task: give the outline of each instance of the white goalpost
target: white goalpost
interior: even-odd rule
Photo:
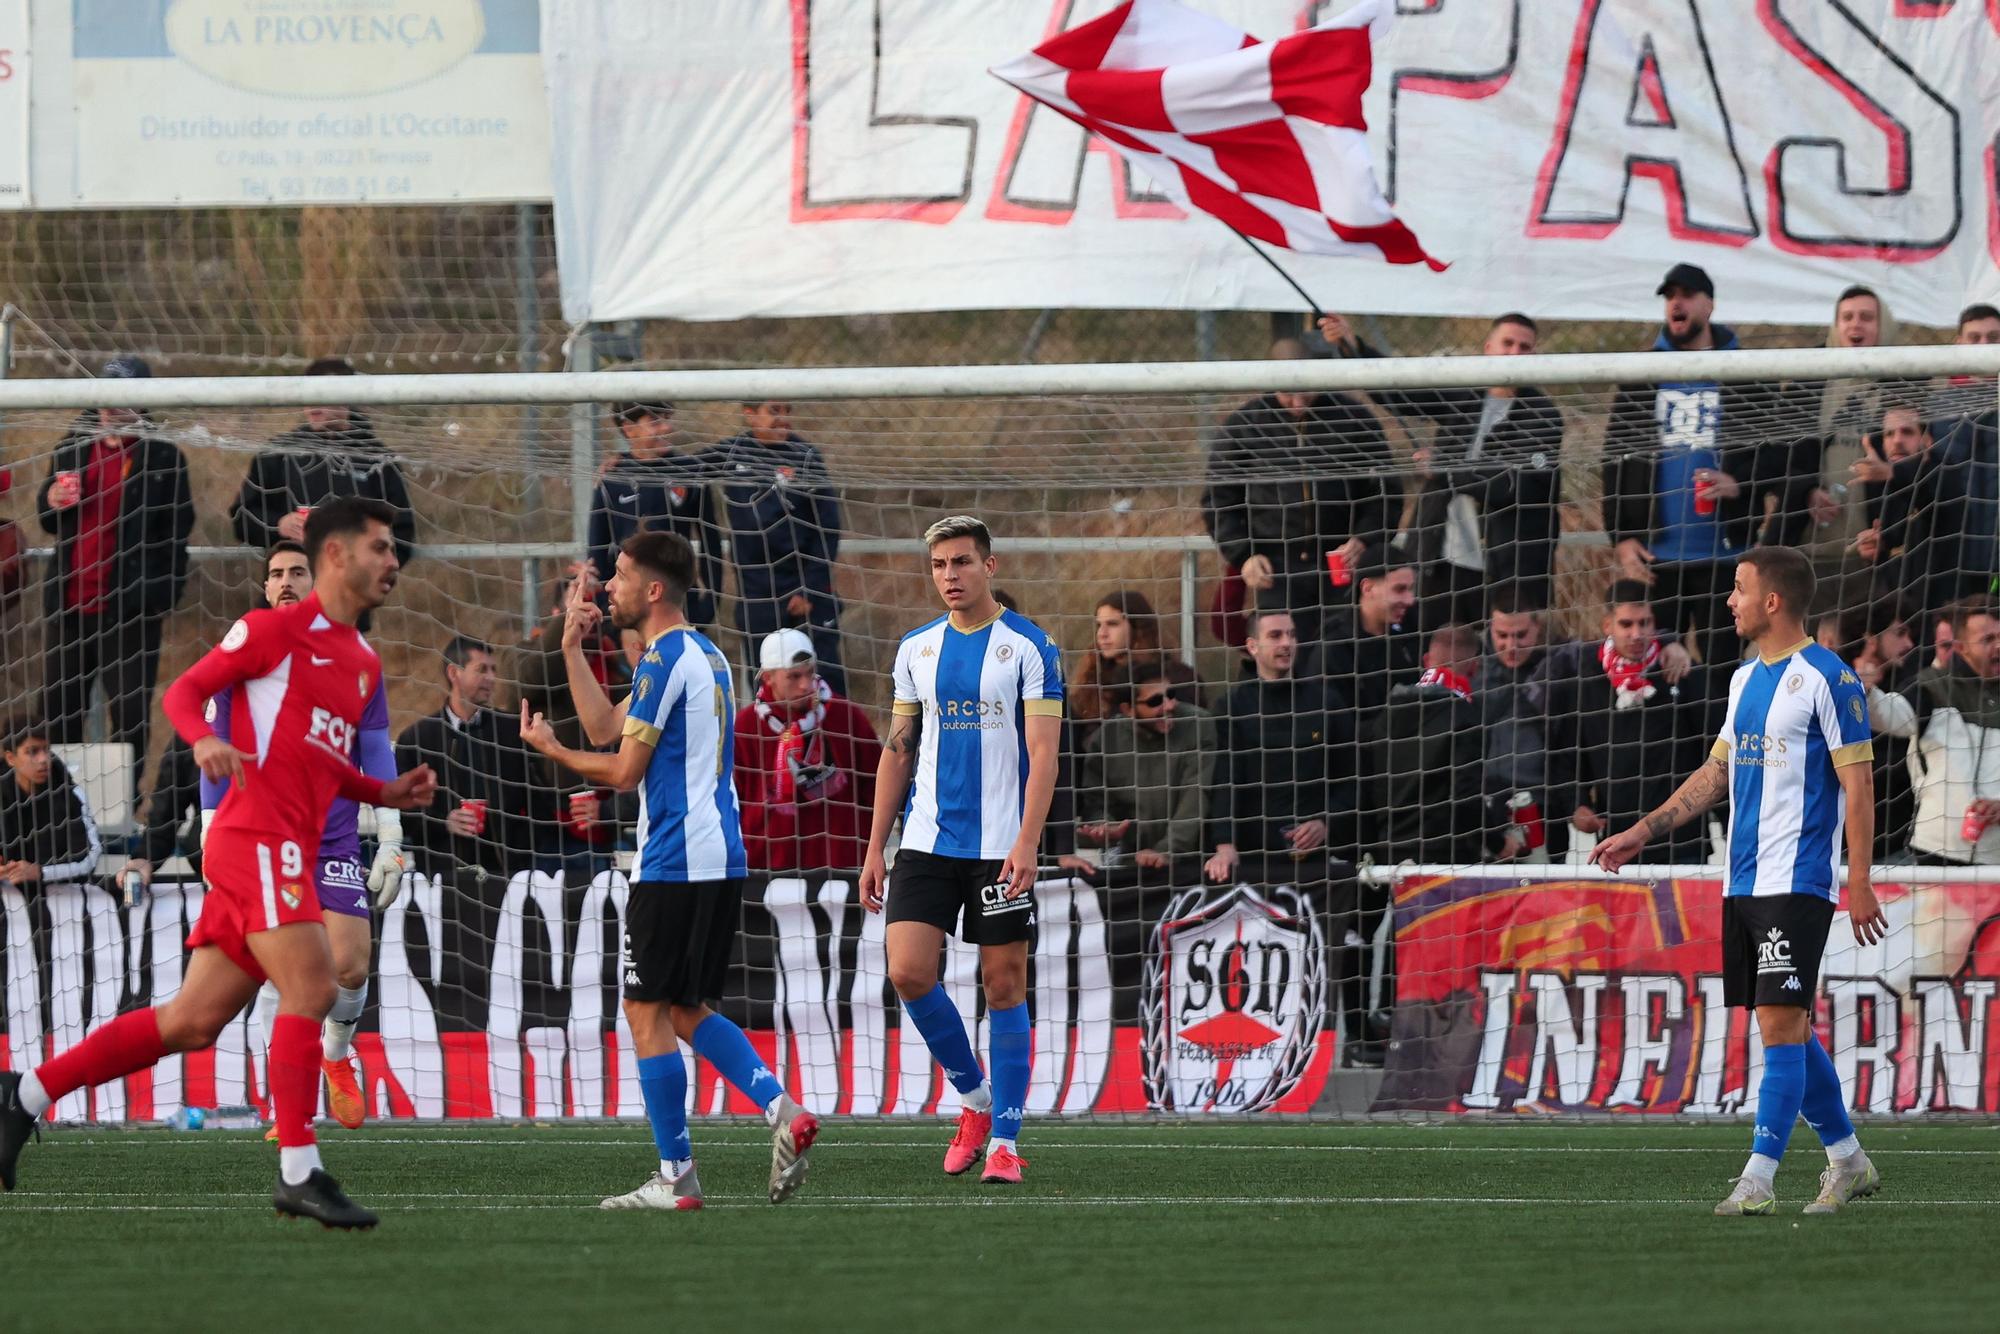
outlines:
[[[444,654],[461,638],[494,654],[500,711],[567,693],[550,633],[563,583],[604,547],[627,478],[678,493],[651,519],[697,540],[712,636],[735,669],[740,798],[761,830],[727,1009],[753,1033],[793,1091],[826,1112],[861,1117],[954,1113],[957,1104],[886,986],[881,919],[860,911],[842,854],[803,866],[778,847],[804,827],[866,825],[867,767],[828,754],[754,773],[757,732],[789,726],[782,707],[757,712],[759,642],[777,627],[805,630],[831,687],[883,731],[900,636],[937,615],[918,536],[942,514],[978,513],[995,529],[999,587],[1062,648],[1073,693],[1059,807],[1046,840],[1032,978],[1035,1116],[1450,1114],[1512,1109],[1733,1116],[1754,1084],[1755,1037],[1718,1019],[1714,846],[1604,874],[1583,861],[1597,830],[1629,823],[1634,795],[1682,777],[1712,741],[1734,647],[1664,556],[1645,595],[1663,652],[1658,694],[1628,708],[1604,681],[1626,560],[1608,492],[1676,448],[1662,386],[1721,411],[1713,458],[1748,459],[1720,518],[1750,543],[1801,545],[1822,573],[1816,632],[1909,709],[1880,740],[1887,835],[1873,873],[1892,920],[1887,942],[1828,950],[1821,1009],[1857,1112],[1990,1115],[2000,925],[2000,834],[1952,837],[1986,780],[1942,776],[1959,742],[1927,691],[1952,662],[1951,632],[2000,578],[2000,458],[1993,454],[2000,346],[1483,357],[102,380],[0,379],[0,459],[22,551],[0,610],[0,718],[48,731],[63,617],[77,615],[75,523],[50,488],[89,485],[90,441],[118,429],[171,444],[185,468],[188,528],[146,555],[173,584],[141,728],[120,724],[102,671],[80,683],[85,709],[54,746],[91,808],[97,844],[88,872],[62,884],[0,884],[5,1066],[68,1045],[125,1006],[171,995],[202,894],[188,809],[173,808],[158,691],[257,600],[262,563],[235,514],[253,459],[301,449],[335,474],[393,464],[416,522],[411,562],[374,626],[397,736],[456,697]],[[378,928],[377,981],[359,1049],[373,1115],[419,1118],[636,1117],[640,1109],[615,976],[635,811],[612,792],[580,822],[560,781],[537,766],[519,787],[517,830],[462,845],[432,844]],[[246,1016],[213,1052],[58,1109],[67,1120],[161,1121],[177,1107],[260,1101],[259,1043]],[[1549,448],[1515,456],[1496,441],[1531,408],[1485,409],[1488,389],[1543,392]],[[374,454],[286,437],[309,408],[343,408],[372,432]],[[1427,670],[1464,678],[1465,707],[1433,733],[1406,704]],[[1300,643],[1281,665],[1245,648],[1254,611],[1285,611]],[[762,461],[754,419],[815,449],[825,473]],[[953,945],[943,975],[970,1022],[981,1025],[974,950]],[[1245,583],[1246,557],[1292,550],[1312,558],[1261,589]],[[1534,530],[1548,568],[1517,580],[1499,551]],[[704,1115],[742,1111],[705,1069],[690,1096]],[[122,868],[161,851],[149,895],[125,897]],[[621,427],[620,404],[670,423],[653,445]],[[1371,602],[1402,570],[1408,595],[1384,624]],[[1534,642],[1505,663],[1500,629],[1528,617]],[[1912,452],[1891,458],[1896,412],[1915,416]],[[607,641],[598,661],[615,693],[626,646]],[[801,569],[798,608],[771,572]],[[663,447],[654,475],[620,460]],[[114,429],[99,408],[143,414]]]

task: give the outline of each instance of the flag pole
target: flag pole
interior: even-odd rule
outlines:
[[[1227,222],[1223,224],[1273,270],[1304,300],[1311,310],[1315,324],[1324,317],[1324,313],[1310,294],[1283,268],[1249,237]]]

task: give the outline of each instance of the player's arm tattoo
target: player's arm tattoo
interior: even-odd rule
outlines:
[[[885,749],[891,753],[902,755],[915,755],[920,745],[922,732],[920,715],[898,714],[893,718],[889,735],[885,743]]]
[[[1681,785],[1669,801],[1646,817],[1645,823],[1649,836],[1657,838],[1699,817],[1720,802],[1727,792],[1729,776],[1729,762],[1712,756]]]

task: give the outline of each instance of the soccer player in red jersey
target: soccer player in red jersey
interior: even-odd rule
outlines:
[[[250,613],[165,693],[163,708],[208,778],[232,783],[208,833],[203,864],[209,892],[188,942],[193,951],[182,989],[163,1006],[121,1014],[73,1048],[27,1073],[0,1072],[0,1188],[13,1189],[17,1159],[41,1112],[64,1093],[147,1069],[166,1054],[208,1047],[268,978],[280,994],[270,1039],[268,1076],[282,1156],[273,1205],[281,1215],[314,1219],[330,1227],[367,1228],[380,1220],[350,1201],[321,1166],[311,1124],[320,1076],[320,1027],[337,990],[331,952],[312,878],[321,833],[334,797],[407,809],[430,803],[436,778],[426,765],[387,782],[364,775],[350,760],[354,732],[382,673],[378,658],[354,627],[360,616],[386,601],[399,571],[388,506],[351,496],[316,507],[307,522],[305,546],[314,568],[316,592],[298,604]],[[204,718],[206,700],[233,686],[232,744],[217,737]]]

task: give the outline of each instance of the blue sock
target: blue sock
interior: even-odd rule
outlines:
[[[1018,1137],[1030,1078],[1032,1041],[1028,1008],[1024,1002],[1009,1008],[989,1008],[993,1095],[993,1138],[1011,1141]]]
[[[939,982],[924,996],[904,1001],[905,1010],[924,1038],[930,1051],[956,1090],[962,1094],[971,1093],[982,1085],[984,1077],[966,1031],[963,1019]]]
[[[1801,1110],[1808,1124],[1814,1131],[1823,1145],[1836,1144],[1854,1135],[1854,1129],[1845,1105],[1844,1093],[1834,1064],[1815,1034],[1809,1034],[1805,1047],[1805,1077]]]
[[[641,1091],[660,1157],[665,1162],[692,1158],[686,1115],[687,1076],[683,1057],[676,1051],[637,1060],[636,1068]]]
[[[697,1053],[715,1067],[725,1080],[749,1097],[761,1108],[768,1108],[784,1091],[771,1071],[758,1057],[744,1032],[735,1024],[720,1014],[711,1013],[696,1029],[692,1037],[692,1045]]]
[[[1793,1127],[1799,1116],[1806,1083],[1806,1044],[1782,1044],[1765,1047],[1765,1066],[1760,1086],[1752,1152],[1776,1160],[1782,1158]]]

